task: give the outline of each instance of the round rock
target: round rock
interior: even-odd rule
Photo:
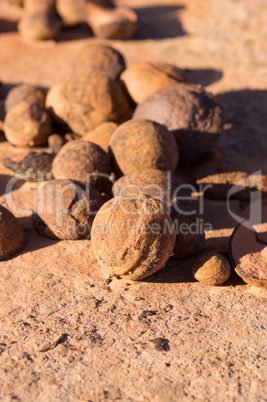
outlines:
[[[83,182],[89,182],[101,190],[109,176],[111,172],[110,160],[108,154],[98,145],[88,141],[76,140],[67,143],[60,149],[53,162],[52,167],[52,171],[55,179],[62,179],[77,180]]]
[[[81,140],[89,141],[98,144],[104,151],[108,153],[109,149],[109,142],[113,133],[116,129],[118,126],[116,123],[112,122],[104,122],[88,133],[83,136]]]
[[[95,35],[107,39],[124,39],[129,38],[133,35],[137,28],[138,17],[134,10],[126,7],[122,7],[114,6],[112,1],[102,1],[88,0],[84,3],[86,3],[87,20]]]
[[[223,129],[223,112],[222,108],[213,95],[210,94],[200,87],[192,84],[179,83],[159,90],[151,95],[143,102],[138,105],[133,115],[133,119],[148,119],[157,122],[166,126],[168,130],[173,132],[178,143],[185,160],[189,160],[197,157],[205,152],[214,145]]]
[[[46,102],[46,106],[57,119],[65,124],[74,132],[82,136],[92,130],[101,123],[108,121],[112,121],[120,124],[130,118],[131,112],[131,108],[127,97],[122,88],[120,83],[108,77],[104,74],[100,72],[89,76],[80,76],[65,83],[52,88],[48,93]]]
[[[41,10],[34,12],[26,12],[23,16],[18,25],[18,29],[20,33],[26,38],[32,40],[43,40],[54,39],[58,34],[61,28],[62,24],[58,17],[57,17],[55,13],[48,10]]]
[[[120,78],[124,83],[132,99],[137,103],[141,103],[152,94],[158,90],[167,86],[176,84],[178,82],[182,82],[191,83],[191,79],[185,71],[171,64],[155,62],[154,63],[148,62],[143,62],[127,68],[122,74]]]
[[[172,254],[176,236],[170,216],[159,201],[147,196],[137,198],[117,197],[105,203],[98,212],[93,223],[92,230],[92,245],[93,251],[98,262],[110,276],[117,276],[133,280],[139,280],[147,277],[162,268]]]
[[[104,202],[103,198],[97,189],[93,185],[67,180],[51,180],[45,184],[39,192],[38,201],[36,208],[33,212],[32,219],[34,227],[40,235],[54,239],[60,239],[75,240],[89,237],[92,223],[97,212]]]
[[[141,119],[139,120],[131,120],[119,126],[112,135],[109,145],[111,154],[114,164],[115,170],[118,175],[125,175],[139,170],[150,169],[156,169],[173,172],[176,168],[178,162],[179,154],[177,145],[173,136],[164,126],[151,121]]]
[[[66,0],[56,0],[56,10],[58,14],[63,21],[64,25],[70,26],[75,25],[86,22],[85,2],[84,1]]]
[[[83,46],[75,61],[73,68],[73,77],[85,76],[89,76],[93,74],[97,71],[102,73],[108,77],[115,80],[117,79],[125,68],[125,62],[123,56],[118,51],[113,48],[109,46],[97,44],[88,44]]]
[[[5,116],[4,125],[4,130],[6,138],[12,145],[23,147],[31,147],[43,144],[47,139],[52,130],[52,122],[47,112],[42,105],[37,102],[32,103],[25,100],[23,100],[10,109]]]
[[[28,13],[33,13],[39,11],[48,11],[55,13],[55,4],[57,0],[23,0],[23,6],[24,10]]]
[[[46,95],[45,91],[35,86],[30,85],[26,84],[24,84],[16,86],[9,91],[5,101],[5,111],[7,112],[16,105],[22,101],[26,101],[30,103],[30,104],[37,103],[44,108],[45,107],[45,103]]]

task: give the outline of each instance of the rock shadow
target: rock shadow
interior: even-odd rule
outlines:
[[[10,192],[8,184],[12,179],[12,190],[16,190],[18,189],[25,183],[24,180],[21,180],[16,178],[12,175],[2,174],[0,174],[0,196],[1,196]]]
[[[208,68],[210,69],[189,69],[189,68],[185,70],[189,75],[191,79],[194,84],[203,86],[204,87],[209,85],[220,80],[223,76],[223,72],[220,70],[214,69]]]
[[[6,19],[0,18],[0,34],[3,33],[16,32],[17,30],[17,22]]]
[[[33,229],[23,229],[25,230],[26,238],[26,243],[21,252],[18,253],[18,255],[22,255],[25,254],[45,248],[49,247],[58,243],[61,240],[55,240],[41,236]],[[26,223],[27,226],[30,223]],[[23,226],[25,227],[25,222]],[[19,220],[20,222],[21,224],[21,220]]]
[[[81,25],[77,25],[68,27],[63,27],[57,36],[55,40],[57,43],[62,42],[66,42],[82,40],[91,38],[94,36],[92,31],[89,25],[85,24],[79,24]]]
[[[182,6],[173,6],[167,5],[165,6],[154,6],[134,9],[138,16],[139,21],[138,25],[138,29],[133,37],[134,40],[139,39],[159,39],[172,38],[186,35],[187,34],[183,28],[182,24],[179,18],[179,11],[185,8]]]
[[[253,173],[257,169],[267,169],[267,138],[266,134],[267,120],[267,90],[255,90],[246,89],[238,91],[231,91],[219,94],[216,97],[223,106],[225,111],[225,122],[229,127],[224,133],[218,144],[223,147],[226,152],[229,150],[236,161],[247,170]]]
[[[3,121],[5,117],[5,100],[9,91],[14,87],[16,86],[15,84],[11,84],[7,83],[8,84],[1,83],[0,86],[0,120],[2,120]],[[1,25],[1,21],[0,23]]]
[[[154,274],[142,280],[142,282],[153,283],[192,283],[196,281],[192,274],[191,268],[193,259],[181,260],[177,260],[170,258],[167,263],[165,268],[161,269]]]

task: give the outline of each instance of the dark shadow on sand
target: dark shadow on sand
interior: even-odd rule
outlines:
[[[13,175],[1,174],[0,175],[0,196],[1,196],[10,192],[7,187],[7,186],[11,179],[13,179],[12,187],[12,191],[19,189],[24,183],[24,180],[16,179]],[[11,191],[11,186],[10,189]]]
[[[179,11],[185,8],[182,6],[173,6],[168,5],[164,6],[155,6],[140,8],[133,10],[137,13],[139,21],[138,29],[133,38],[134,40],[139,39],[157,39],[172,38],[186,35],[179,18]]]
[[[59,242],[61,240],[55,240],[41,236],[33,229],[29,230],[25,230],[26,238],[26,243],[22,250],[19,254],[21,255],[48,247],[53,245]]]
[[[193,83],[197,85],[200,85],[204,87],[209,85],[220,80],[223,76],[223,72],[221,70],[217,69],[213,69],[209,68],[210,69],[187,69],[185,70],[189,75],[191,78]]]
[[[7,19],[0,18],[0,34],[3,33],[16,32],[17,30],[17,22],[11,21]]]
[[[197,258],[199,254],[195,254],[197,255],[186,260],[176,260],[172,258],[167,262],[166,267],[158,271],[154,274],[147,278],[143,280],[143,282],[152,283],[182,283],[186,284],[193,283],[197,282],[192,273],[192,267],[196,258]],[[219,286],[227,287],[232,286],[248,285],[236,274],[232,266],[232,271],[230,276],[228,280],[224,284]],[[229,260],[229,256],[227,252],[222,254]],[[204,286],[209,286],[208,284]]]
[[[79,25],[67,27],[63,27],[60,32],[56,38],[56,42],[64,42],[75,41],[92,38],[94,36],[92,31],[90,27],[86,24],[81,24]]]

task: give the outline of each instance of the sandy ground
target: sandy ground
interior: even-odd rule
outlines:
[[[95,261],[89,241],[54,241],[40,237],[34,232],[29,218],[36,199],[37,186],[32,183],[17,182],[11,197],[4,192],[11,176],[1,161],[0,203],[11,206],[26,231],[27,244],[22,253],[0,264],[0,400],[37,401],[172,401],[193,400],[265,401],[267,396],[266,331],[266,290],[247,285],[234,273],[223,287],[209,287],[196,282],[191,273],[192,260],[178,262],[170,261],[165,268],[146,280],[139,282],[121,280],[105,281],[105,274]],[[234,161],[251,173],[267,167],[267,68],[267,26],[266,22],[267,0],[211,0],[207,2],[197,0],[169,1],[119,1],[135,8],[140,18],[140,27],[134,38],[127,41],[102,41],[91,36],[88,32],[65,28],[56,42],[31,43],[21,40],[16,31],[17,11],[0,7],[0,79],[4,85],[0,89],[0,118],[3,118],[3,100],[9,88],[18,83],[25,82],[49,87],[69,77],[73,60],[84,44],[90,42],[107,42],[122,52],[129,66],[143,60],[163,60],[187,69],[195,82],[207,86],[208,90],[217,95],[225,108],[228,126],[219,143],[228,161]],[[205,201],[203,220],[213,225],[214,231],[208,235],[207,246],[225,250],[236,222],[229,213],[224,202]],[[21,151],[2,141],[0,145],[1,158]],[[240,215],[246,215],[247,206],[233,200],[231,210]],[[39,350],[63,336],[56,348],[43,352]]]

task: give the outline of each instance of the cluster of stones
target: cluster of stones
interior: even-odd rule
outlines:
[[[176,189],[182,184],[177,172],[177,164],[198,164],[195,181],[206,184],[214,174],[220,191],[204,194],[211,198],[221,199],[230,185],[229,180],[221,178],[216,170],[211,171],[207,168],[208,164],[223,166],[222,155],[214,146],[223,129],[223,110],[215,98],[201,87],[191,83],[189,75],[178,67],[163,63],[142,63],[126,69],[123,56],[113,48],[102,45],[86,45],[75,62],[70,79],[51,88],[47,93],[38,88],[27,85],[19,86],[11,90],[6,100],[6,114],[4,129],[7,140],[13,145],[31,147],[48,142],[50,159],[48,163],[52,179],[43,184],[43,192],[33,214],[33,225],[39,234],[55,239],[67,239],[74,240],[91,237],[92,246],[96,259],[109,275],[138,280],[145,278],[163,267],[170,257],[178,259],[192,257],[204,248],[205,233],[177,233],[175,222],[189,226],[196,221],[197,216],[190,213],[190,201],[178,202]],[[193,273],[197,280],[212,285],[220,285],[228,279],[231,269],[226,257],[216,252],[203,254],[194,262]],[[5,162],[16,173],[22,174],[23,167],[36,172],[40,167],[40,158],[44,158],[44,152],[30,152],[26,165],[24,159],[17,163]],[[222,171],[235,180],[243,178],[243,172],[234,173],[229,166]],[[183,189],[181,195],[190,199],[189,190]],[[55,134],[56,127],[61,132]],[[239,196],[244,199],[246,193]]]
[[[111,0],[3,0],[10,5],[19,7],[23,9],[22,17],[18,25],[18,29],[23,38],[30,40],[46,40],[53,39],[57,37],[62,27],[66,26],[89,25],[94,34],[97,36],[110,39],[121,39],[131,37],[137,28],[137,14],[132,10],[126,7],[115,7]]]

